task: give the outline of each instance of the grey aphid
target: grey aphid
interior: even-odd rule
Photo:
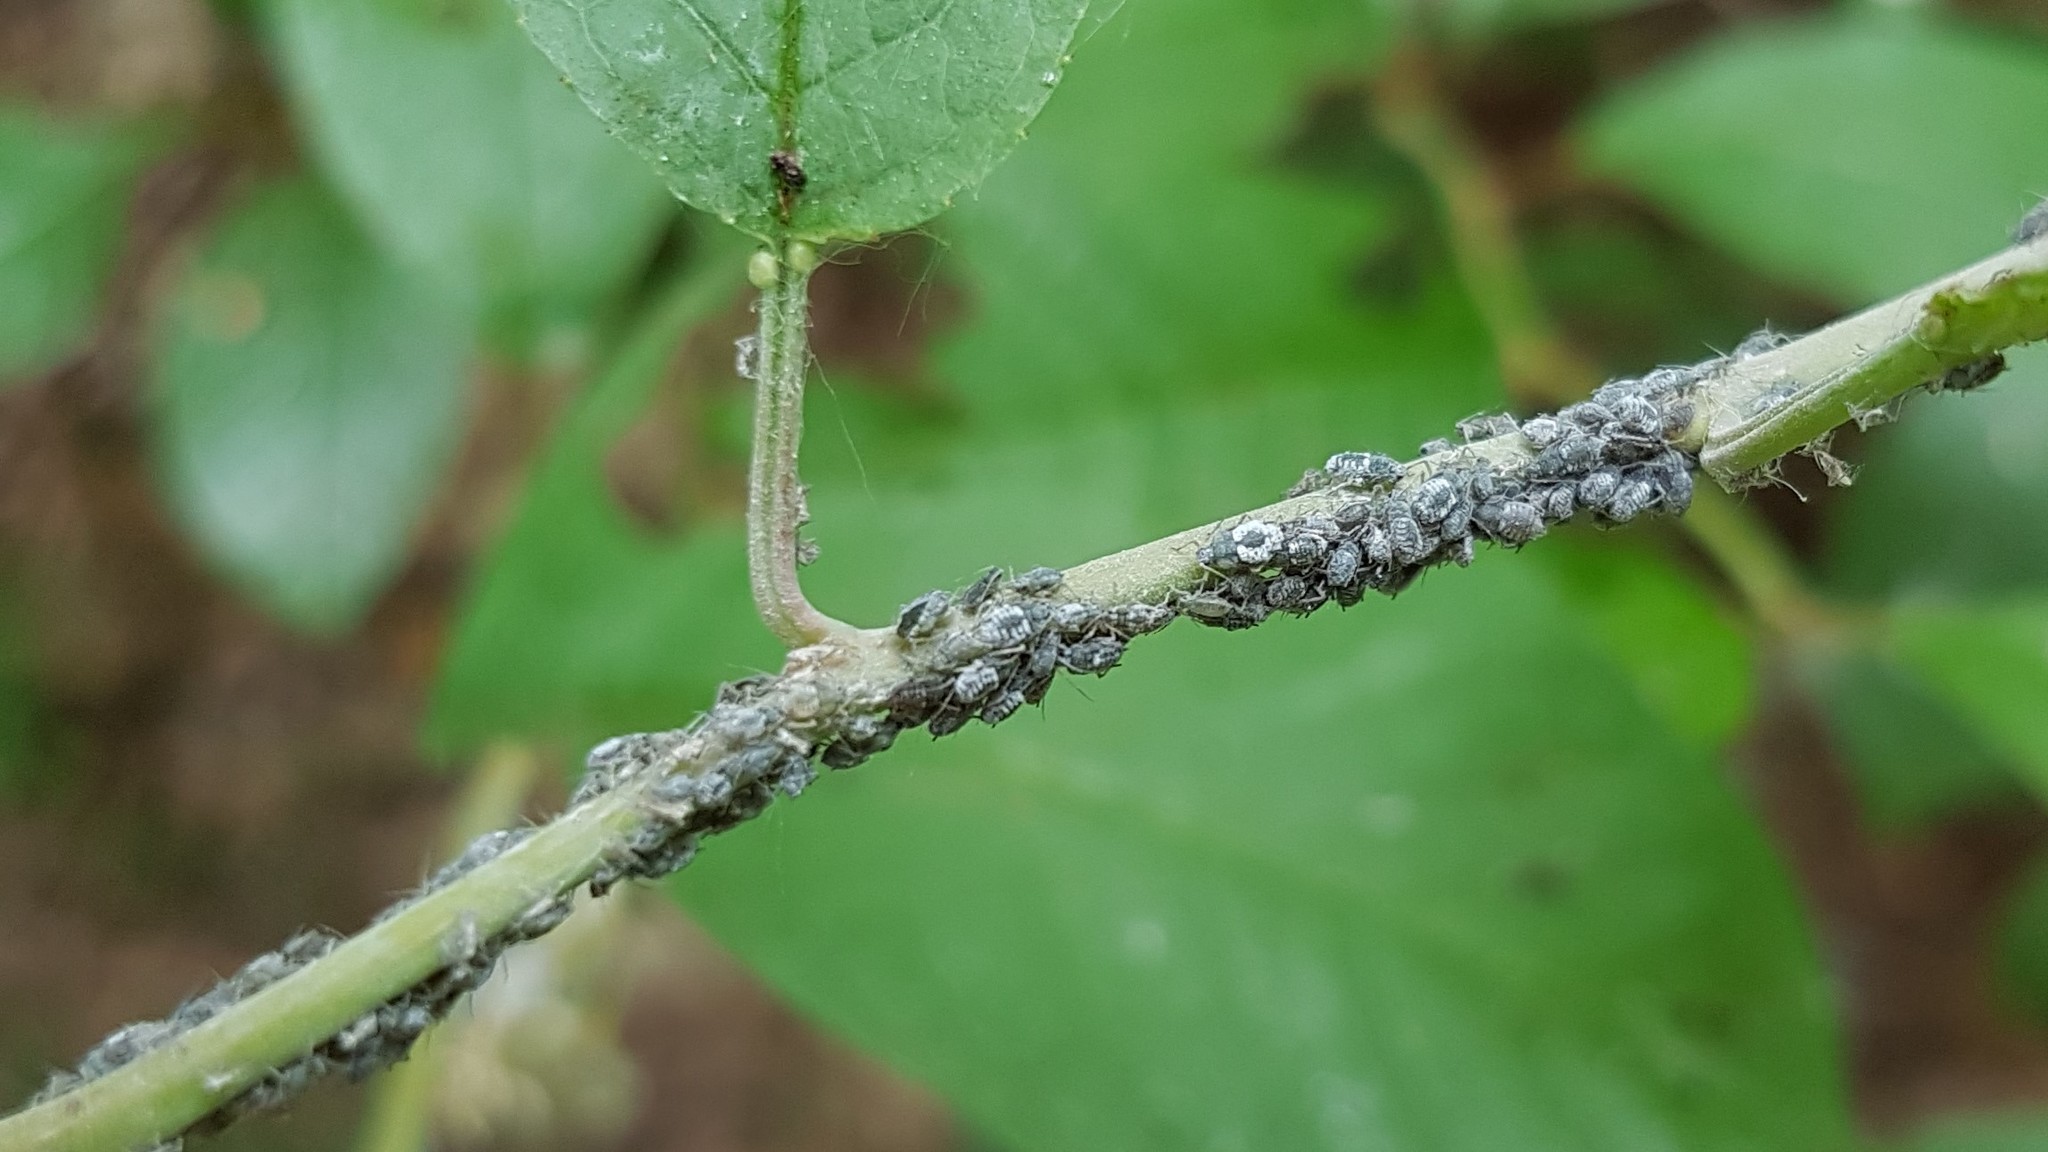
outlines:
[[[1231,538],[1237,559],[1246,565],[1258,567],[1270,562],[1284,541],[1284,535],[1278,527],[1260,520],[1247,520],[1235,526],[1231,531]]]
[[[1335,510],[1333,518],[1340,528],[1351,528],[1365,523],[1371,519],[1373,509],[1371,503],[1363,501],[1354,501],[1340,506]]]
[[[1392,541],[1388,533],[1378,525],[1367,525],[1360,538],[1360,545],[1364,559],[1376,568],[1383,570],[1392,565],[1394,555]]]
[[[1439,524],[1455,507],[1459,500],[1458,488],[1448,479],[1442,476],[1434,476],[1418,485],[1412,496],[1410,506],[1413,515],[1418,522],[1425,525]]]
[[[1002,677],[995,667],[985,662],[977,660],[964,667],[954,678],[952,691],[955,698],[963,702],[973,702],[984,698],[998,686]]]
[[[1175,614],[1171,609],[1158,605],[1140,603],[1115,606],[1105,613],[1105,622],[1113,632],[1126,636],[1142,635],[1160,630],[1170,624]]]
[[[1505,500],[1482,505],[1475,515],[1475,521],[1490,535],[1503,544],[1519,545],[1535,539],[1543,534],[1546,526],[1543,517],[1533,504],[1520,500]]]
[[[1680,400],[1672,400],[1663,406],[1660,433],[1665,440],[1677,440],[1688,431],[1695,417],[1695,407],[1690,401]]]
[[[1044,595],[1056,590],[1063,581],[1063,571],[1054,568],[1041,566],[1031,569],[1013,579],[1011,583],[1012,588],[1018,593],[1031,596]]]
[[[1018,691],[1004,691],[997,694],[984,704],[979,713],[980,718],[987,724],[994,725],[1009,717],[1025,704],[1024,692]]]
[[[978,610],[1000,584],[1002,579],[1002,570],[997,567],[990,567],[982,572],[973,583],[961,591],[957,602],[964,611],[972,612]]]
[[[1403,564],[1416,564],[1428,555],[1429,545],[1416,519],[1404,509],[1397,509],[1389,514],[1386,526],[1386,534],[1393,558]]]
[[[1101,610],[1095,605],[1083,602],[1067,602],[1054,607],[1050,619],[1050,627],[1064,634],[1076,634],[1084,631],[1094,625],[1101,615]]]
[[[1765,414],[1787,403],[1797,391],[1796,386],[1788,381],[1776,385],[1753,398],[1749,406],[1749,415],[1754,416]]]
[[[1308,594],[1308,586],[1301,577],[1290,575],[1282,575],[1269,582],[1264,589],[1264,598],[1271,607],[1283,609],[1298,607],[1304,603]]]
[[[1470,530],[1469,525],[1473,505],[1460,493],[1456,498],[1451,509],[1436,527],[1437,533],[1444,539],[1448,540],[1468,535]]]
[[[1556,416],[1586,431],[1598,430],[1614,419],[1611,411],[1596,401],[1582,401],[1562,409]]]
[[[931,591],[905,605],[899,613],[895,630],[904,640],[917,640],[929,637],[937,628],[941,619],[950,605],[950,597],[944,591]]]
[[[1351,587],[1358,583],[1362,556],[1357,544],[1346,542],[1339,545],[1331,551],[1325,565],[1325,577],[1331,585],[1339,587]]]
[[[1672,514],[1682,514],[1689,509],[1694,494],[1694,480],[1690,471],[1682,466],[1677,468],[1665,470],[1660,473],[1659,498],[1665,509]]]
[[[1544,518],[1554,522],[1568,521],[1577,509],[1573,485],[1568,483],[1553,486],[1537,495],[1535,503]]]
[[[1503,413],[1476,414],[1457,422],[1456,427],[1461,438],[1469,442],[1507,435],[1518,430],[1518,424],[1513,416]]]
[[[1470,536],[1464,536],[1455,541],[1451,546],[1449,552],[1450,559],[1458,566],[1462,568],[1468,567],[1473,563],[1475,556],[1475,549],[1474,538]]]
[[[1550,446],[1563,438],[1569,430],[1566,424],[1555,417],[1544,415],[1530,418],[1521,424],[1520,432],[1530,445],[1539,451]]]
[[[975,625],[978,640],[992,648],[1011,647],[1024,641],[1032,631],[1031,623],[1025,611],[1016,604],[999,604],[988,608],[980,616]]]
[[[1331,479],[1344,483],[1383,486],[1391,485],[1399,480],[1402,474],[1402,467],[1398,461],[1384,454],[1369,452],[1339,452],[1329,457],[1324,466],[1324,471]]]
[[[731,779],[735,785],[749,784],[767,774],[774,768],[782,753],[777,747],[767,742],[746,746],[716,762],[715,771]]]
[[[1061,655],[1061,662],[1073,672],[1101,674],[1114,667],[1120,659],[1124,649],[1123,642],[1110,637],[1099,637],[1080,642],[1067,648]]]
[[[1422,444],[1419,449],[1419,454],[1424,457],[1437,455],[1452,451],[1456,447],[1448,438],[1436,438]]]
[[[886,701],[889,715],[893,722],[906,727],[923,723],[951,693],[951,678],[943,676],[925,676],[904,681],[892,690]]]
[[[1579,479],[1577,489],[1578,504],[1594,508],[1604,508],[1622,482],[1619,474],[1612,469],[1604,468],[1587,474]]]
[[[1182,596],[1177,603],[1181,612],[1199,622],[1208,623],[1219,622],[1233,611],[1234,606],[1230,601],[1212,593],[1193,593]]]
[[[2013,237],[2014,244],[2025,244],[2048,233],[2048,199],[2043,199],[2024,215],[2015,229]]]
[[[1983,386],[2000,376],[2008,365],[2002,354],[1995,353],[1987,357],[1951,369],[1927,385],[1929,391],[1969,391]]]
[[[1329,550],[1329,544],[1321,535],[1307,531],[1298,531],[1287,537],[1284,549],[1286,562],[1290,567],[1305,570],[1319,563]]]
[[[1622,482],[1602,510],[1607,518],[1616,522],[1625,522],[1646,510],[1655,498],[1655,490],[1650,484],[1639,479],[1627,479]]]
[[[1539,453],[1529,466],[1530,475],[1542,478],[1557,478],[1581,475],[1599,464],[1602,453],[1602,442],[1595,438],[1583,435],[1569,435]]]
[[[1641,393],[1654,397],[1663,397],[1684,389],[1699,381],[1704,375],[1702,368],[1695,366],[1660,366],[1643,376],[1636,384]]]
[[[1618,399],[1610,407],[1618,424],[1627,432],[1642,436],[1660,435],[1663,423],[1662,414],[1654,403],[1640,396],[1628,395]]]
[[[712,725],[721,734],[732,740],[747,741],[757,739],[766,733],[777,720],[768,710],[746,705],[720,705],[714,707],[710,715]]]
[[[956,732],[966,724],[971,717],[971,713],[958,709],[939,712],[927,724],[927,730],[935,739]]]

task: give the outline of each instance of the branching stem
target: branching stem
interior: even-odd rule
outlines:
[[[847,626],[819,612],[806,599],[799,580],[800,530],[806,520],[805,493],[797,470],[803,423],[803,393],[809,366],[807,287],[817,257],[807,244],[791,243],[780,256],[767,252],[758,253],[751,266],[752,278],[759,291],[755,404],[747,515],[750,583],[757,611],[771,631],[792,648],[814,643],[848,631]]]

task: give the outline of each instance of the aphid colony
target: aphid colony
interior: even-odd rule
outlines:
[[[506,948],[548,933],[566,918],[572,906],[568,894],[540,900],[499,933],[483,938],[472,919],[464,919],[442,943],[442,966],[413,987],[360,1016],[302,1056],[273,1069],[173,1139],[159,1143],[151,1152],[173,1152],[182,1146],[182,1136],[217,1131],[246,1113],[281,1106],[324,1076],[339,1071],[357,1080],[402,1060],[418,1037],[465,995],[483,985]],[[318,930],[298,933],[277,950],[258,957],[205,992],[182,1003],[167,1019],[126,1024],[89,1051],[75,1069],[53,1073],[34,1101],[56,1097],[170,1043],[230,1007],[330,953],[342,940],[336,934]],[[458,858],[435,873],[418,890],[377,917],[384,921],[523,840],[532,828],[491,832],[471,843]]]
[[[1470,564],[1478,539],[1517,548],[1583,511],[1600,523],[1619,524],[1650,512],[1682,513],[1692,501],[1694,457],[1675,445],[1695,420],[1691,390],[1715,365],[1661,369],[1641,379],[1611,382],[1577,405],[1522,421],[1501,413],[1459,422],[1464,443],[1519,436],[1522,450],[1510,465],[1444,440],[1425,445],[1421,460],[1407,466],[1379,453],[1340,452],[1302,479],[1289,494],[1325,493],[1332,499],[1327,508],[1279,522],[1253,518],[1226,524],[1195,554],[1207,577],[1173,604],[1179,613],[1224,629],[1251,627],[1278,611],[1305,614],[1326,604],[1355,605],[1368,590],[1396,594],[1432,564]],[[1761,350],[1747,342],[1738,355]]]

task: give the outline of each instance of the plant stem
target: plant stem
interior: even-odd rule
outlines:
[[[756,609],[772,633],[792,647],[813,644],[850,629],[815,609],[804,596],[799,579],[799,531],[807,517],[798,466],[803,417],[803,393],[809,365],[807,285],[816,258],[808,245],[791,243],[780,257],[768,252],[757,253],[751,266],[760,295],[758,302],[756,393],[748,499],[747,528],[750,581]]]
[[[633,852],[653,831],[657,847],[678,830],[695,834],[660,793],[664,784],[697,783],[736,755],[732,738],[691,728],[668,757],[618,781],[505,851],[370,926],[359,936],[130,1062],[0,1121],[0,1152],[119,1152],[179,1135],[278,1069],[330,1042],[344,1029],[448,966],[448,941],[467,922],[478,935],[494,936]],[[1706,366],[1690,397],[1702,413],[1679,444],[1762,468],[1772,458],[1754,455],[1762,442],[1795,449],[1832,425],[1743,421],[1725,429],[1721,416],[1768,388],[1802,413],[1834,410],[1837,424],[1854,415],[1838,399],[1844,381],[1882,380],[1890,388],[1906,363],[1924,366],[1927,379],[2009,344],[2048,337],[2048,236],[1996,255],[1961,274],[1806,336],[1768,355]],[[861,631],[831,625],[826,641],[790,653],[782,674],[751,683],[747,704],[718,705],[746,715],[754,747],[817,751],[851,732],[852,720],[871,720],[956,634],[946,631],[910,646],[891,628]],[[1296,496],[1068,569],[1059,596],[1097,611],[1118,606],[1157,606],[1213,577],[1194,554],[1222,526],[1255,517],[1275,522],[1338,511],[1358,494],[1339,488]],[[1738,536],[1731,571],[1757,605],[1791,604],[1786,567],[1767,553],[1745,553]],[[1536,453],[1521,432],[1470,443],[1444,457],[1461,465],[1487,464],[1510,477],[1529,469]],[[1410,466],[1398,488],[1412,488],[1438,466]],[[1721,537],[1714,504],[1703,504],[1707,540]],[[704,833],[731,826],[758,808],[701,826]],[[759,727],[772,714],[783,726],[764,736]],[[955,631],[973,630],[971,615]]]

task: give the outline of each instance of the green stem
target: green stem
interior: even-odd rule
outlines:
[[[751,276],[761,293],[758,303],[756,398],[748,502],[748,552],[751,589],[757,610],[773,634],[794,648],[809,645],[848,631],[848,627],[816,610],[804,596],[799,579],[799,531],[806,518],[798,461],[802,432],[804,387],[809,365],[807,285],[816,257],[810,246],[792,242],[780,258],[766,251],[755,254]]]
[[[376,1006],[408,990],[445,964],[445,942],[458,925],[470,920],[485,937],[501,931],[537,904],[571,890],[592,875],[607,852],[651,820],[638,802],[639,789],[623,788],[565,814],[494,860],[381,921],[322,958],[119,1069],[0,1121],[0,1152],[107,1152],[145,1147],[176,1136],[252,1086],[272,1070],[301,1057]]]

